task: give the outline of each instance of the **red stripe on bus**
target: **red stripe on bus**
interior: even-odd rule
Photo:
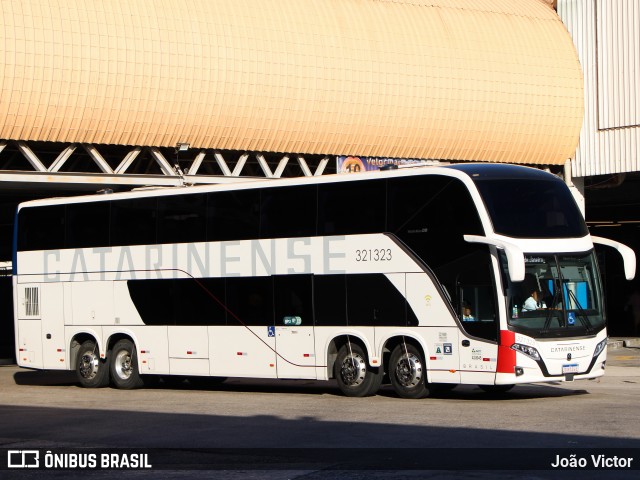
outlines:
[[[515,333],[510,331],[500,331],[500,344],[498,348],[497,369],[497,373],[509,373],[513,374],[516,361],[516,352],[510,348],[515,342]]]

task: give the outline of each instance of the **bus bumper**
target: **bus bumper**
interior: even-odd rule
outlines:
[[[604,375],[606,362],[606,350],[604,352],[587,364],[580,362],[571,363],[565,362],[562,364],[554,365],[559,362],[549,362],[545,363],[543,359],[538,361],[533,360],[520,354],[516,355],[516,362],[513,373],[499,372],[496,375],[495,385],[505,385],[550,382],[569,382],[579,380],[585,380],[598,378]]]

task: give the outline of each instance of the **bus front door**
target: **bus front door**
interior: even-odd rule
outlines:
[[[494,384],[497,364],[497,355],[498,349],[497,340],[498,328],[497,311],[495,307],[494,296],[491,286],[466,284],[460,287],[458,294],[460,311],[459,316],[462,328],[460,335],[460,362],[461,382],[467,384],[482,384],[489,385]]]
[[[497,360],[497,344],[475,338],[468,336],[461,332],[460,337],[460,367],[461,383],[466,384],[494,384],[496,372]]]

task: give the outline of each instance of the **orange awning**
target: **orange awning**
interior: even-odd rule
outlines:
[[[0,5],[3,39],[0,43],[0,139],[171,147],[181,141],[197,148],[485,161],[536,164],[561,164],[574,154],[583,116],[582,74],[572,40],[555,12],[539,0],[171,0],[161,1],[130,0],[88,1],[5,0]]]

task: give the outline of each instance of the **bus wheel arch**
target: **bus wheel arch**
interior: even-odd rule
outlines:
[[[427,349],[420,339],[412,335],[398,335],[396,334],[385,341],[382,348],[382,360],[386,373],[389,373],[388,365],[390,360],[391,354],[398,345],[411,344],[417,348],[425,360],[427,359]],[[431,382],[430,378],[427,369],[427,382]]]
[[[101,345],[95,334],[88,332],[77,332],[71,339],[69,345],[69,352],[70,370],[75,370],[77,366],[78,352],[80,348],[83,343],[89,340],[93,341],[97,346],[99,353]]]
[[[327,371],[327,378],[330,379],[334,378],[334,367],[337,357],[339,351],[342,346],[350,342],[359,344],[363,348],[365,352],[369,352],[370,348],[367,342],[359,336],[355,334],[349,334],[343,333],[335,336],[328,343],[326,349],[327,355],[326,359]]]
[[[346,396],[355,397],[362,397],[375,395],[379,389],[382,381],[383,371],[382,367],[372,367],[370,363],[370,356],[364,340],[352,335],[344,335],[331,340],[328,350],[329,373],[336,379],[340,389]]]
[[[118,342],[122,340],[126,340],[130,342],[136,350],[136,360],[139,361],[139,356],[137,353],[137,340],[132,333],[120,331],[112,334],[107,338],[105,342],[106,346],[106,353],[108,357],[113,355],[113,351],[114,347]],[[139,364],[137,364],[138,370],[139,368]]]

